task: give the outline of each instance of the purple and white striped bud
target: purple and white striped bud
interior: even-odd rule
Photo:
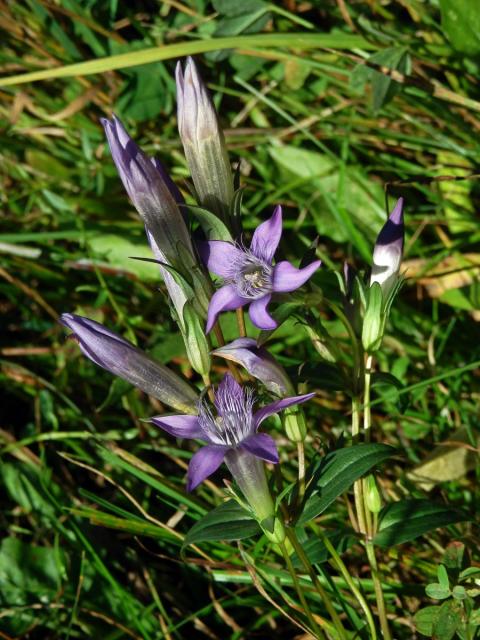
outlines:
[[[375,245],[373,255],[373,262],[370,282],[370,286],[377,281],[381,287],[384,299],[386,298],[398,280],[398,275],[403,255],[404,235],[403,204],[403,198],[399,198],[387,221],[378,236]]]
[[[141,390],[173,408],[188,414],[195,414],[197,410],[198,398],[196,393],[185,380],[163,365],[159,363],[129,342],[97,322],[84,317],[68,313],[63,313],[60,319],[61,324],[72,330],[73,336],[78,343],[83,354],[99,366],[127,381]]]
[[[215,109],[205,85],[192,58],[188,56],[184,72],[179,61],[176,68],[177,102],[178,126],[187,162],[193,181],[200,205],[214,213],[223,220],[227,220],[234,193],[233,178],[223,132],[220,127]]]
[[[271,355],[264,347],[259,347],[254,338],[239,338],[228,344],[213,351],[212,354],[234,362],[244,367],[250,375],[261,381],[267,389],[276,395],[282,397],[293,394],[294,390],[293,386],[285,370]]]
[[[146,155],[128,134],[118,118],[114,115],[112,120],[102,119],[103,124],[112,155],[121,179],[130,198],[153,237],[166,262],[178,269],[181,273],[186,273],[196,262],[195,256],[188,230],[178,204],[184,202],[181,194],[159,161]],[[178,259],[182,248],[182,260]]]

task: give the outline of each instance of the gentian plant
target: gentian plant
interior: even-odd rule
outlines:
[[[132,140],[117,116],[102,120],[113,159],[128,195],[144,223],[153,261],[158,264],[174,319],[184,339],[186,355],[195,373],[187,380],[103,325],[75,313],[64,313],[60,319],[87,358],[163,403],[149,423],[183,442],[189,459],[186,492],[197,491],[206,478],[217,484],[223,461],[230,472],[233,482],[227,481],[223,501],[182,535],[185,545],[215,540],[237,540],[264,535],[264,544],[271,545],[276,566],[282,558],[288,575],[282,583],[296,590],[299,606],[293,606],[290,597],[276,608],[310,637],[335,640],[393,638],[377,550],[402,537],[404,519],[426,511],[422,500],[386,503],[376,475],[379,466],[397,453],[372,433],[371,394],[374,360],[386,332],[390,309],[402,281],[401,268],[404,243],[403,198],[398,200],[373,246],[371,268],[355,271],[349,264],[337,269],[338,290],[331,289],[327,300],[322,292],[324,272],[314,250],[295,267],[282,252],[282,206],[256,225],[250,239],[240,225],[240,201],[216,110],[193,60],[188,59],[185,68],[179,63],[176,72],[179,132],[193,184],[192,195],[184,197],[159,161],[150,157]],[[351,433],[344,433],[337,443],[322,444],[311,409],[319,399],[319,371],[328,371],[328,382],[339,387],[351,400]],[[292,369],[280,354],[273,355],[269,346],[277,328],[289,319],[315,346],[317,360]],[[372,588],[368,594],[349,570],[346,552],[350,544],[356,544],[356,553],[364,553]],[[350,524],[327,531],[328,520],[317,520],[340,495],[347,501]],[[464,514],[449,514],[430,505],[417,535],[436,527],[464,519]],[[268,595],[269,586],[241,549],[249,574],[262,595],[274,599],[281,590]],[[228,344],[224,339],[224,312],[235,311],[238,330]],[[335,335],[325,320],[328,311],[343,328],[343,336]],[[348,607],[343,607],[340,592],[348,592]],[[243,309],[247,304],[251,325],[246,325]],[[291,471],[291,461],[296,459],[295,477]],[[223,279],[217,289],[216,276]],[[329,570],[321,566],[328,559]]]

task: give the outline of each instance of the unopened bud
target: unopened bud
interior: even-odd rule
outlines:
[[[379,348],[383,337],[384,326],[383,305],[383,300],[382,289],[378,282],[374,282],[368,291],[367,307],[363,321],[362,336],[362,343],[364,348],[367,353],[373,353]]]
[[[184,72],[179,62],[176,68],[178,126],[188,165],[201,206],[213,212],[223,220],[227,220],[234,194],[233,177],[224,138],[223,132],[219,125],[216,112],[205,85],[192,58],[188,57]]]
[[[370,512],[377,513],[381,510],[382,506],[382,501],[381,496],[376,483],[374,475],[369,474],[364,480],[365,493],[365,497],[366,505]]]
[[[386,298],[397,281],[403,254],[404,236],[403,203],[403,198],[399,198],[393,210],[384,226],[378,236],[374,247],[372,271],[370,280],[370,284],[378,283],[381,287],[385,298]]]
[[[191,303],[187,301],[183,308],[183,327],[182,332],[189,361],[195,371],[202,375],[208,374],[211,364],[209,351],[209,347],[204,330],[204,322],[195,311]]]

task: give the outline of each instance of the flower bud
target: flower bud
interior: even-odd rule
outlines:
[[[403,198],[399,198],[393,210],[384,226],[378,236],[375,245],[373,255],[373,263],[370,281],[370,285],[376,282],[381,286],[385,300],[397,281],[403,254],[404,236],[403,203]]]
[[[371,473],[364,480],[365,493],[365,497],[366,505],[370,512],[377,513],[381,510],[382,506],[382,501],[381,496],[376,483],[375,478]]]
[[[200,318],[194,309],[192,303],[186,302],[183,308],[183,325],[181,329],[184,340],[188,358],[194,370],[201,375],[205,375],[209,373],[211,364],[210,357],[210,349],[204,331],[204,320]]]
[[[372,353],[379,348],[383,337],[384,327],[385,323],[383,309],[383,297],[381,285],[377,282],[374,282],[368,291],[367,304],[365,315],[363,320],[362,337],[362,343],[364,348],[367,353]]]
[[[304,412],[300,407],[292,407],[286,410],[284,414],[285,429],[288,439],[293,442],[301,442],[305,441],[307,430],[306,422]]]
[[[155,398],[177,410],[190,414],[195,414],[197,410],[198,397],[195,391],[183,379],[163,365],[159,363],[129,342],[97,322],[84,317],[67,313],[63,313],[60,319],[60,323],[72,330],[74,337],[78,343],[83,354],[99,366],[129,382]]]
[[[212,354],[221,357],[239,364],[245,368],[249,374],[261,381],[269,391],[281,397],[292,394],[294,391],[292,384],[285,370],[270,354],[264,347],[257,346],[256,340],[249,338],[239,338],[224,346],[213,351]]]
[[[219,125],[216,112],[207,90],[199,74],[193,59],[188,57],[184,73],[180,63],[177,64],[176,71],[178,126],[187,162],[201,206],[213,212],[224,221],[228,219],[230,207],[234,196],[233,177],[224,138],[223,132]]]
[[[196,264],[196,260],[188,230],[177,202],[183,202],[183,198],[159,161],[148,157],[130,137],[117,117],[113,116],[112,120],[102,119],[103,124],[112,155],[121,179],[130,198],[155,241],[166,262],[182,272],[188,274],[189,269]],[[179,260],[179,247],[183,247],[187,262]]]

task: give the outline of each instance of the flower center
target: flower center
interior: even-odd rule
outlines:
[[[272,291],[272,276],[273,268],[269,265],[263,262],[251,254],[245,252],[240,263],[233,265],[232,272],[232,280],[236,287],[238,292],[242,297],[253,300],[260,298]]]
[[[231,396],[217,392],[215,402],[217,411],[215,416],[210,406],[205,401],[201,401],[199,408],[199,419],[200,425],[208,440],[214,444],[235,447],[252,434],[254,430],[252,415],[253,397],[251,390],[247,389],[237,397]]]

